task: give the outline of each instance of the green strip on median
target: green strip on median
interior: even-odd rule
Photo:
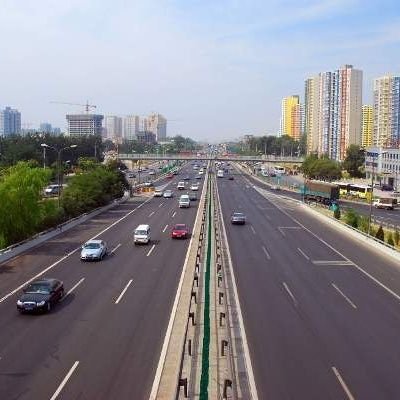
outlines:
[[[204,330],[203,335],[202,358],[202,367],[200,385],[200,400],[208,400],[209,370],[210,333],[210,280],[211,258],[211,248],[212,240],[211,242],[212,225],[211,227],[212,220],[211,197],[212,196],[211,185],[211,178],[209,181],[208,194],[209,192],[208,201],[208,224],[207,247],[206,259],[205,282],[204,309]]]

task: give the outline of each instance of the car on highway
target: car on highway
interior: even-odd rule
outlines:
[[[84,244],[82,245],[80,259],[83,261],[89,261],[102,260],[107,253],[107,245],[105,241],[101,240],[89,240]]]
[[[62,281],[55,279],[42,278],[33,281],[26,286],[23,290],[23,293],[17,301],[17,308],[20,313],[41,311],[48,312],[51,310],[52,306],[63,298],[64,294],[64,286]]]
[[[196,192],[189,192],[189,195],[188,193],[190,201],[197,201],[197,196]]]
[[[277,191],[281,190],[280,186],[278,185],[272,185],[271,188],[272,190],[276,190]]]
[[[181,195],[178,204],[179,204],[179,208],[189,208],[190,206],[190,199],[188,195]]]
[[[179,190],[184,190],[185,188],[185,183],[184,181],[180,181],[179,183],[178,181],[177,188]]]
[[[55,196],[59,194],[60,189],[61,185],[55,184],[54,184],[47,186],[44,190],[44,195],[47,196]]]
[[[242,225],[246,223],[246,217],[243,213],[239,212],[233,212],[231,215],[231,223],[234,224],[242,224]]]
[[[175,224],[172,230],[171,231],[171,238],[187,238],[189,234],[189,232],[188,228],[186,224]]]
[[[128,174],[127,172],[127,177],[130,179],[132,179],[136,177],[135,173],[131,172],[129,172]]]
[[[148,187],[153,187],[154,186],[152,182],[151,181],[147,181],[143,183],[143,186]]]
[[[186,175],[183,179],[186,181],[190,180],[190,176],[188,175]]]
[[[177,175],[180,173],[176,170],[175,169],[172,173],[174,174],[172,175]]]
[[[174,175],[175,174],[170,173],[167,175],[167,179],[173,179]]]
[[[195,178],[195,179],[199,180],[203,177],[201,175],[197,175]]]
[[[228,180],[234,180],[234,178],[231,174],[228,178]]]
[[[156,188],[154,192],[154,197],[162,197],[164,192],[163,191],[162,189]]]
[[[195,183],[190,186],[190,190],[194,191],[198,191],[199,187],[200,186],[196,183]]]
[[[154,170],[150,170],[148,174],[151,175],[155,175],[155,171]]]
[[[150,230],[150,226],[146,224],[140,224],[134,231],[134,245],[142,243],[143,244],[147,244],[149,243],[151,239]]]
[[[173,196],[173,191],[171,190],[165,190],[163,194],[163,197],[166,198],[172,198]]]

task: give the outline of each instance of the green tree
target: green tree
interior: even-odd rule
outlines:
[[[400,242],[400,234],[398,230],[395,230],[393,240],[394,238],[395,245],[398,245]]]
[[[21,162],[16,165],[8,169],[7,173],[3,174],[0,181],[0,248],[22,240],[33,234],[40,225],[44,217],[46,212],[43,205],[42,196],[44,186],[48,183],[50,172],[40,168],[32,168],[27,162]]]
[[[339,163],[324,156],[319,159],[317,155],[313,154],[306,157],[302,165],[301,170],[305,176],[312,179],[316,179],[332,181],[333,180],[340,179],[341,175],[341,169]]]
[[[350,209],[347,210],[344,216],[344,219],[346,223],[354,228],[358,228],[359,220],[359,215],[354,211],[355,210],[350,208]]]
[[[391,245],[392,246],[396,245],[395,244],[393,237],[392,232],[389,232],[388,235],[387,240],[387,244]]]
[[[380,225],[375,235],[375,237],[379,240],[384,241],[384,231],[382,225]]]
[[[349,173],[351,177],[364,177],[365,175],[362,169],[363,169],[365,161],[365,155],[364,151],[360,149],[360,146],[353,144],[348,147],[346,151],[346,157],[342,165],[345,170]]]

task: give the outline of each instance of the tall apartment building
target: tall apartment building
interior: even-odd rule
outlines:
[[[0,111],[0,136],[6,136],[18,134],[21,134],[21,113],[17,109],[13,109],[10,107],[6,107],[5,109]]]
[[[400,144],[400,76],[395,76],[387,75],[374,80],[373,89],[373,105],[374,125],[373,142],[374,146],[383,147],[398,147]]]
[[[53,131],[52,126],[51,124],[47,122],[42,122],[44,123],[41,123],[39,128],[40,132],[47,133],[52,133]]]
[[[146,129],[142,130],[147,130],[154,133],[156,138],[157,142],[166,140],[167,133],[166,135],[167,129],[167,119],[160,114],[155,113],[151,113],[146,119],[147,123]]]
[[[71,136],[94,135],[101,136],[102,132],[102,127],[103,115],[95,114],[67,114],[66,117],[68,125],[68,134]]]
[[[351,65],[346,65],[333,72],[324,72],[313,78],[306,80],[305,93],[306,103],[305,108],[308,151],[316,151],[320,155],[324,154],[335,160],[342,161],[346,155],[346,149],[352,144],[361,144],[361,120],[362,98],[362,71],[354,69]]]
[[[361,146],[364,148],[372,146],[373,140],[373,106],[369,105],[363,105],[362,108],[362,125],[361,142]]]
[[[123,135],[124,139],[129,140],[133,140],[137,139],[137,135],[139,131],[139,124],[140,120],[139,116],[135,115],[129,115],[124,118],[123,123]]]
[[[281,110],[280,131],[279,136],[287,135],[293,137],[295,136],[294,130],[295,126],[294,120],[296,116],[296,108],[299,104],[299,95],[291,95],[293,96],[286,97],[282,99]],[[298,113],[301,110],[297,110]]]
[[[122,119],[121,117],[109,115],[110,116],[105,116],[104,122],[104,126],[106,133],[105,133],[107,138],[109,139],[116,140],[122,138]]]

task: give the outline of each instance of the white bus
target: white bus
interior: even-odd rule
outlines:
[[[362,199],[365,199],[370,197],[372,193],[372,189],[371,187],[367,185],[355,184],[350,184],[349,187],[349,193],[354,196],[358,197]]]

